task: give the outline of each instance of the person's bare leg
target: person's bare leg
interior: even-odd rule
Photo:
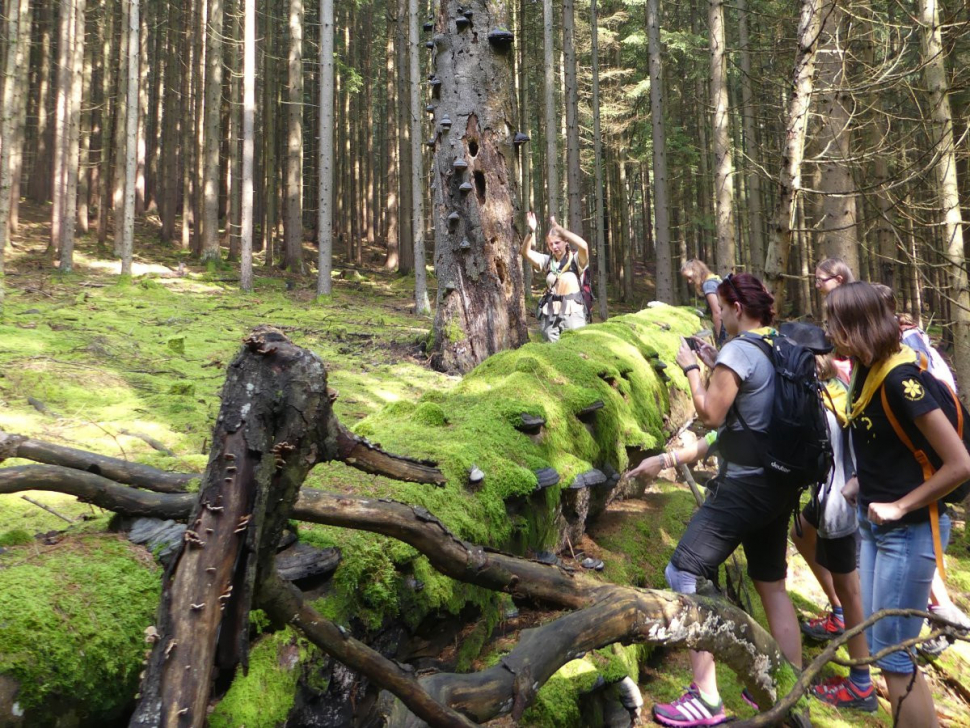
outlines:
[[[785,587],[785,579],[772,582],[753,581],[754,585],[763,604],[769,625],[769,629],[786,658],[799,669],[802,664],[801,641],[801,633],[793,605]]]
[[[883,672],[890,696],[891,712],[895,719],[895,725],[901,728],[936,728],[938,724],[933,698],[921,672],[917,669],[914,681],[912,674]]]
[[[799,521],[802,531],[802,535],[798,536],[795,525],[791,527],[789,535],[793,543],[812,571],[823,590],[832,607],[843,607],[833,583],[833,575],[829,570],[819,564],[815,559],[817,538],[817,530],[803,518],[799,513],[795,518]]]
[[[712,653],[690,650],[689,655],[695,683],[702,693],[709,695],[718,695],[714,657]]]

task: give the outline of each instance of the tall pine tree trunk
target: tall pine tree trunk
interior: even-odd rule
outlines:
[[[204,154],[202,242],[201,258],[203,262],[220,259],[219,238],[219,182],[220,178],[221,110],[223,67],[222,53],[223,49],[224,0],[209,0],[209,16],[206,51],[206,62],[204,128]]]
[[[932,148],[936,150],[936,172],[945,248],[945,257],[949,265],[949,295],[953,303],[951,310],[954,351],[954,367],[960,391],[965,403],[970,395],[970,303],[958,182],[956,172],[955,146],[947,76],[937,0],[918,0],[918,20],[920,24],[924,79],[931,106],[934,138]]]
[[[303,70],[302,66],[303,48],[303,0],[289,0],[289,30],[287,108],[287,141],[285,235],[285,267],[293,273],[302,273],[302,186],[303,164]]]
[[[410,129],[411,169],[413,258],[415,278],[415,314],[420,315],[430,313],[430,305],[427,291],[425,259],[423,195],[424,176],[423,172],[421,120],[423,118],[419,95],[419,66],[418,57],[420,42],[418,31],[418,0],[409,0],[408,7],[409,69],[409,91],[411,124]]]
[[[251,291],[253,287],[253,238],[254,158],[254,151],[256,64],[256,0],[243,0],[243,80],[241,199],[240,263],[240,284],[243,291]]]
[[[121,238],[121,275],[131,275],[132,271],[135,202],[135,189],[137,158],[137,140],[139,93],[138,85],[139,73],[140,43],[139,0],[127,0],[129,6],[127,38],[127,103],[125,137],[126,137],[123,212]]]
[[[674,303],[676,299],[673,279],[668,201],[668,180],[665,125],[664,126],[663,64],[660,45],[659,0],[646,0],[648,40],[653,161],[654,216],[656,232],[656,300]]]
[[[319,128],[319,139],[318,241],[318,272],[317,295],[330,295],[332,291],[331,271],[332,267],[333,241],[332,235],[333,227],[334,137],[334,18],[333,0],[321,0],[320,15],[321,28],[319,97],[320,101]]]
[[[725,37],[724,0],[709,0],[711,101],[714,112],[713,123],[713,143],[715,166],[715,217],[717,266],[722,272],[729,273],[734,269],[736,255],[734,211],[733,157],[731,146],[730,123],[727,80],[727,51]]]
[[[78,192],[80,124],[84,69],[85,19],[86,0],[74,0],[74,7],[71,20],[71,31],[73,35],[69,67],[67,72],[70,76],[65,123],[65,140],[63,182],[63,194],[60,241],[60,270],[64,273],[72,273]]]
[[[412,194],[412,165],[410,135],[411,131],[410,114],[410,44],[409,39],[408,0],[397,0],[397,21],[396,46],[398,103],[396,109],[398,125],[398,150],[400,163],[399,186],[399,201],[400,219],[398,228],[400,237],[398,270],[402,275],[410,274],[414,268],[413,258],[414,250],[411,217],[413,211]]]
[[[848,16],[835,0],[829,0],[820,8],[823,20],[816,63],[817,71],[816,94],[821,125],[819,141],[823,151],[820,160],[820,187],[822,194],[822,215],[819,223],[823,257],[842,257],[853,271],[862,278],[856,230],[857,214],[851,165],[851,113],[848,104],[854,104],[848,88],[849,82],[845,75],[848,61],[846,50],[849,29]]]
[[[580,152],[578,84],[576,60],[575,35],[574,0],[563,0],[563,42],[564,66],[567,175],[568,227],[575,234],[585,237],[583,230],[582,199],[582,181]]]
[[[739,29],[743,132],[745,151],[747,158],[747,204],[749,221],[750,271],[758,277],[762,277],[765,261],[765,249],[762,190],[759,171],[760,161],[756,116],[757,112],[752,86],[751,56],[749,36],[747,0],[738,0],[737,5]]]
[[[810,102],[814,85],[815,58],[821,21],[819,7],[822,0],[803,0],[798,33],[798,48],[793,72],[782,153],[782,166],[779,182],[779,198],[772,217],[765,271],[765,282],[777,302],[785,300],[786,278],[792,242],[792,222],[795,216],[798,193],[801,187],[801,171]]]
[[[517,347],[527,341],[518,237],[513,227],[518,200],[514,172],[508,163],[513,159],[512,130],[514,91],[511,32],[496,29],[510,27],[505,4],[479,0],[461,3],[471,20],[460,29],[455,19],[460,16],[458,0],[444,0],[438,13],[433,75],[440,84],[432,87],[435,100],[434,213],[437,247],[435,266],[439,286],[435,320],[432,365],[441,370],[467,372],[497,351]]]
[[[553,37],[554,23],[552,8],[552,0],[543,0],[543,26],[544,106],[546,150],[546,203],[549,216],[558,218],[560,214],[559,201],[560,186],[559,185],[557,140],[558,126],[556,122],[555,86],[554,43]]]

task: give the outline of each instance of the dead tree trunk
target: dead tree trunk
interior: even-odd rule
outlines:
[[[434,66],[431,90],[435,114],[434,205],[436,252],[435,267],[439,284],[434,329],[433,365],[440,370],[467,372],[495,352],[520,346],[528,340],[518,239],[514,226],[518,196],[513,167],[514,85],[511,50],[513,41],[504,4],[476,0],[459,7],[457,0],[443,1],[436,23]]]
[[[280,332],[260,327],[246,340],[246,346],[233,363],[222,394],[223,403],[213,436],[214,446],[184,542],[165,575],[157,624],[158,640],[149,661],[141,691],[142,696],[131,722],[132,726],[203,726],[214,669],[231,673],[239,663],[248,666],[248,620],[253,593],[263,568],[275,577],[273,564],[277,543],[306,473],[316,462],[333,458],[337,451],[337,422],[332,416],[323,363],[316,356],[290,343]]]

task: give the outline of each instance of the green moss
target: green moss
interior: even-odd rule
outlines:
[[[21,683],[18,702],[38,724],[52,723],[57,716],[47,714],[58,700],[76,702],[88,716],[110,714],[128,703],[135,691],[145,645],[142,631],[152,622],[159,594],[159,571],[137,555],[136,548],[114,536],[83,536],[40,551],[15,549],[0,558],[0,671]]]
[[[447,418],[444,411],[439,405],[429,402],[423,402],[413,412],[414,421],[423,425],[431,427],[440,427],[447,424]]]
[[[249,728],[271,727],[283,724],[293,705],[296,688],[305,663],[318,653],[304,638],[298,637],[289,627],[278,632],[265,636],[254,644],[250,654],[249,672],[245,675],[238,673],[229,690],[208,718],[208,725],[212,728],[234,728],[245,725]]]
[[[16,528],[0,534],[0,547],[6,547],[29,544],[34,542],[33,538],[25,529]]]

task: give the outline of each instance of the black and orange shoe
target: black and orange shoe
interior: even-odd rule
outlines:
[[[809,620],[801,623],[801,629],[804,635],[809,638],[816,641],[823,642],[828,641],[843,634],[845,630],[845,626],[844,619],[835,615],[835,614],[829,611],[825,616]]]
[[[848,708],[870,713],[878,711],[878,702],[874,688],[871,684],[867,691],[861,692],[848,677],[835,677],[813,686],[811,690],[815,697],[822,701],[839,708]]]

